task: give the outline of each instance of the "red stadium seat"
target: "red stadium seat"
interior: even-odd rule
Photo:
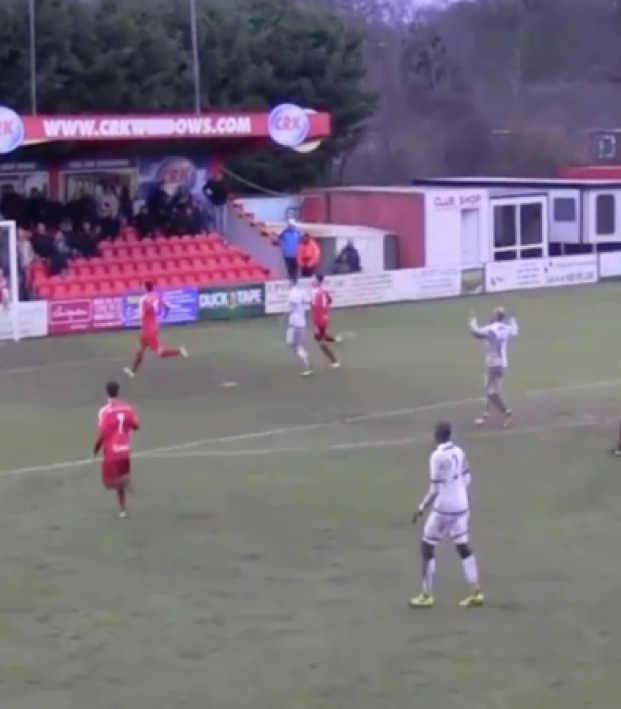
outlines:
[[[186,243],[185,251],[188,256],[192,257],[200,255],[201,253],[200,247],[193,241],[191,241]]]
[[[103,242],[99,248],[100,256],[91,259],[77,258],[72,261],[67,277],[48,277],[45,264],[37,259],[29,268],[29,280],[40,297],[70,298],[87,296],[116,294],[131,290],[136,291],[142,288],[145,280],[152,279],[161,287],[173,287],[219,285],[230,283],[265,281],[270,272],[263,268],[238,246],[229,244],[218,234],[214,233],[194,235],[186,234],[140,240],[132,229],[125,231],[122,238],[111,242]]]
[[[134,274],[144,280],[149,279],[152,275],[152,265],[147,261],[143,261],[135,264]]]
[[[116,262],[110,264],[109,270],[108,272],[110,277],[113,278],[117,277],[120,273],[121,264]]]
[[[203,254],[208,255],[213,253],[213,249],[211,244],[206,240],[200,242],[196,245],[197,247],[199,252]]]

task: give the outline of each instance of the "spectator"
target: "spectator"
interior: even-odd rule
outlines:
[[[135,220],[136,229],[140,238],[149,238],[154,236],[155,232],[155,221],[147,205],[143,205],[138,214]]]
[[[17,245],[18,253],[18,270],[19,292],[19,298],[23,301],[31,299],[31,291],[29,281],[29,270],[35,255],[29,237],[28,233],[20,229],[18,232],[18,241]]]
[[[104,185],[98,203],[98,208],[99,224],[101,228],[101,233],[104,238],[114,238],[118,233],[120,227],[118,218],[119,212],[119,200],[113,188],[108,185]]]
[[[169,219],[169,214],[170,200],[165,188],[165,183],[161,180],[152,189],[146,201],[146,206],[149,213],[154,221],[154,227],[163,228]]]
[[[54,251],[53,242],[48,233],[45,224],[39,222],[36,226],[31,239],[33,249],[36,255],[43,259],[50,259]]]
[[[297,258],[301,277],[310,277],[315,274],[320,262],[321,252],[316,240],[305,234],[302,239],[298,249]]]
[[[98,248],[97,237],[92,228],[91,222],[84,222],[78,225],[76,229],[72,229],[70,221],[66,221],[61,226],[61,230],[70,248],[78,252],[86,257],[93,257],[98,255]]]
[[[361,272],[361,260],[360,255],[352,240],[349,240],[337,256],[334,262],[332,272],[336,274],[348,274]]]
[[[23,216],[25,223],[29,225],[46,222],[49,216],[48,212],[49,212],[47,201],[45,197],[37,188],[33,188],[30,193],[24,204],[24,211]]]
[[[16,192],[12,185],[4,185],[2,188],[0,202],[0,209],[4,219],[15,221],[19,223],[23,223],[24,200],[22,196]]]
[[[21,271],[27,272],[35,256],[34,252],[27,233],[20,229],[18,232],[18,261]]]
[[[88,194],[84,190],[80,190],[68,203],[66,209],[65,214],[71,221],[74,229],[78,229],[83,223],[94,223],[97,218],[97,203],[93,196]]]
[[[129,223],[133,222],[134,210],[133,203],[128,186],[124,185],[121,190],[119,200],[119,213],[120,217],[125,219]]]
[[[50,272],[54,275],[63,274],[68,268],[71,252],[70,248],[63,234],[59,229],[53,236],[52,247],[52,252],[49,260],[50,266]]]
[[[226,231],[226,214],[229,192],[222,175],[219,171],[215,171],[211,178],[205,184],[203,188],[203,192],[208,201],[211,209],[211,213],[215,230],[222,234]]]
[[[295,279],[298,275],[298,252],[301,240],[301,234],[294,219],[289,219],[287,223],[287,227],[282,231],[279,237],[279,242],[289,279]]]
[[[189,231],[186,233],[195,234],[199,234],[203,231],[205,224],[204,214],[200,208],[196,203],[190,203],[187,208],[189,227]]]

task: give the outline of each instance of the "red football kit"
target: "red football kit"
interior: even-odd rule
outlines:
[[[141,326],[140,341],[142,346],[155,352],[160,351],[159,332],[159,321],[158,317],[161,312],[166,313],[168,309],[167,304],[155,293],[149,292],[142,297],[139,305],[141,321]]]
[[[94,455],[98,454],[101,449],[103,455],[101,471],[103,485],[108,489],[114,489],[128,485],[131,472],[131,434],[139,429],[139,420],[134,410],[129,404],[118,399],[110,399],[107,404],[100,409],[98,419],[98,437],[94,447]]]
[[[166,315],[169,310],[169,306],[159,295],[152,291],[147,291],[140,300],[139,309],[141,324],[139,346],[134,358],[133,366],[124,370],[128,376],[134,377],[143,362],[144,354],[148,348],[162,358],[167,358],[180,356],[187,357],[187,351],[182,347],[168,348],[160,346],[159,331],[160,326],[159,319],[160,314]]]
[[[322,287],[316,287],[312,289],[311,298],[311,306],[312,318],[315,331],[315,338],[317,342],[321,342],[332,341],[328,334],[330,308],[332,303],[332,299],[329,293]]]
[[[329,343],[334,343],[335,339],[329,333],[329,318],[332,299],[329,293],[324,289],[322,285],[317,285],[312,289],[311,296],[311,311],[315,334],[315,339],[320,349],[329,360],[334,368],[340,366],[338,359],[329,345]]]

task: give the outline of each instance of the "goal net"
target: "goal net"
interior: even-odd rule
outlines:
[[[19,340],[19,313],[20,291],[20,268],[17,244],[17,227],[14,221],[0,220],[0,286],[2,297],[0,308],[0,340]]]

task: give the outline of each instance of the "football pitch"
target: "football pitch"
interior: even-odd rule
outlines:
[[[304,380],[282,344],[282,332],[274,319],[228,325],[166,330],[165,339],[189,347],[189,361],[148,361],[137,379],[124,385],[124,396],[137,406],[144,428],[135,438],[134,484],[129,520],[117,520],[113,497],[101,489],[98,466],[88,462],[105,380],[119,375],[135,347],[135,333],[4,344],[0,351],[0,708],[13,709],[400,709],[435,706],[439,709],[613,709],[621,690],[621,461],[607,457],[621,408],[621,287],[615,285],[338,312],[334,329],[349,334],[342,347],[343,369],[332,371],[316,356],[317,376]],[[459,562],[450,548],[440,551],[435,609],[409,610],[406,600],[419,591],[418,531],[409,520],[427,488],[432,425],[441,417],[450,420],[474,470],[472,536],[488,604],[480,610],[456,607],[464,589]],[[482,347],[466,331],[471,306],[484,318],[496,303],[514,308],[523,332],[511,348],[507,395],[517,414],[510,431],[479,431],[474,426],[482,384]]]

